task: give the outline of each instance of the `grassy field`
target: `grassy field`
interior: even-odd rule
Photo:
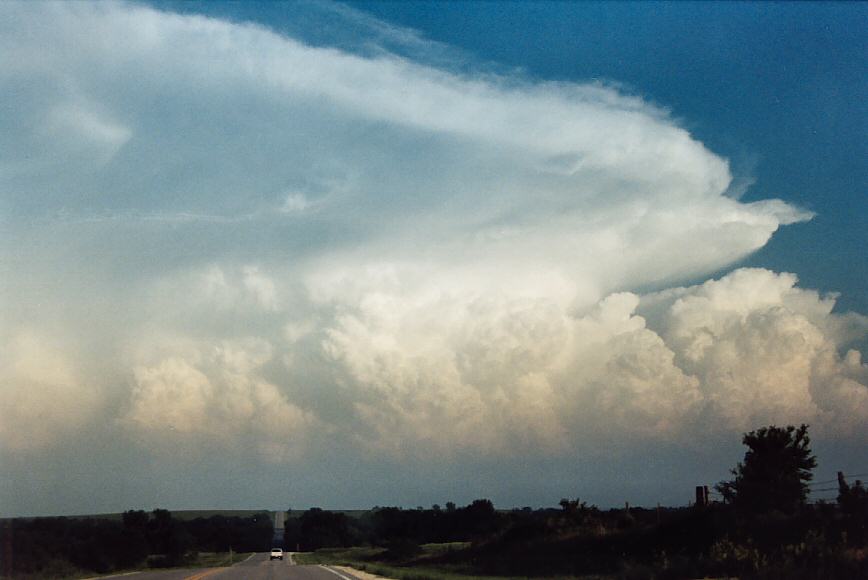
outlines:
[[[227,567],[240,562],[251,556],[251,552],[242,553],[216,552],[202,552],[197,555],[196,560],[177,567],[182,569],[187,568],[206,568]],[[139,568],[135,568],[119,571],[115,571],[105,576],[110,577],[114,577],[120,574],[140,571],[159,570],[165,570],[166,568],[155,569],[144,566]],[[99,578],[103,576],[95,576],[91,573],[82,573],[65,576],[57,576],[72,579],[82,579]]]
[[[238,563],[246,559],[251,556],[253,552],[230,553],[224,552],[218,552],[214,553],[199,553],[196,562],[192,565],[195,567],[227,567]]]
[[[383,548],[322,549],[311,553],[297,554],[294,558],[298,564],[322,564],[346,566],[387,578],[398,580],[528,580],[523,576],[482,576],[469,573],[459,567],[454,567],[424,563],[428,559],[436,558],[446,552],[465,548],[469,544],[460,542],[443,544],[426,544],[422,546],[423,552],[410,563],[402,564],[388,564],[373,560],[387,551]],[[576,577],[563,577],[559,580],[573,579]],[[586,580],[591,580],[598,577],[587,577]]]

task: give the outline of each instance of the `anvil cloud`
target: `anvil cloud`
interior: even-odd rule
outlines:
[[[0,156],[0,258],[0,457],[60,453],[84,433],[100,433],[149,457],[255,453],[262,461],[306,465],[332,445],[366,456],[451,461],[453,457],[591,454],[640,441],[686,442],[696,432],[732,434],[769,422],[811,422],[823,437],[868,441],[868,368],[850,345],[868,330],[864,316],[833,313],[834,297],[798,287],[795,275],[745,268],[696,284],[764,246],[780,226],[811,219],[811,213],[776,199],[746,203],[732,189],[730,167],[659,107],[607,85],[535,82],[521,77],[457,73],[383,51],[370,56],[310,45],[259,26],[164,12],[128,3],[4,3],[0,8]]]

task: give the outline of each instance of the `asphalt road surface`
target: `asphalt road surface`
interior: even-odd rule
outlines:
[[[133,580],[295,580],[358,580],[358,578],[348,573],[320,566],[300,566],[293,563],[289,555],[283,560],[269,560],[269,553],[257,553],[247,560],[228,568],[209,568],[143,572],[115,577]]]

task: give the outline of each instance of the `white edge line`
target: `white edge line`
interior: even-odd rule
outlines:
[[[355,580],[355,579],[344,575],[341,573],[327,566],[323,565],[319,565],[319,568],[320,567],[343,579],[344,580]]]

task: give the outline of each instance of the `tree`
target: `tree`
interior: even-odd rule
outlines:
[[[562,509],[562,515],[565,520],[578,524],[584,523],[588,516],[595,512],[596,508],[592,506],[589,507],[587,503],[577,498],[573,500],[566,498],[562,498],[559,503]]]
[[[854,546],[863,546],[868,536],[868,490],[863,485],[861,481],[857,480],[854,485],[848,485],[844,479],[843,474],[839,473],[839,493],[837,499],[841,512],[848,542]]]
[[[132,530],[140,531],[144,533],[147,528],[149,517],[148,513],[142,510],[130,510],[122,513],[122,520],[124,528]]]
[[[803,424],[797,429],[793,425],[785,428],[769,426],[744,434],[742,442],[748,447],[743,462],[730,472],[736,477],[732,480],[719,483],[716,487],[726,501],[747,512],[760,513],[774,510],[786,513],[793,513],[805,503],[808,491],[808,483],[813,477],[811,472],[816,466],[816,459],[811,452],[807,425]]]
[[[344,513],[332,512],[313,507],[306,511],[300,518],[300,532],[302,548],[309,550],[314,550],[322,548],[346,547],[352,545],[353,537],[349,518]]]
[[[186,553],[192,543],[192,539],[181,521],[174,519],[169,511],[164,509],[154,509],[148,522],[148,538],[152,553],[165,556],[160,562],[161,565],[172,566],[180,564],[184,559]]]
[[[494,531],[497,527],[498,519],[498,515],[491,501],[487,499],[477,499],[467,506],[458,510],[457,511],[461,528],[467,534],[469,538],[483,536]]]

